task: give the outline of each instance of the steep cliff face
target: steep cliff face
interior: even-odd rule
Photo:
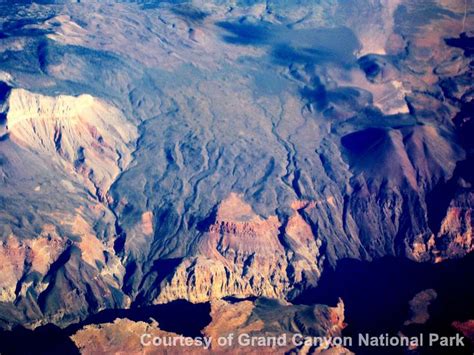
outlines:
[[[102,203],[112,182],[130,162],[136,130],[116,108],[89,95],[71,96],[45,96],[5,85],[3,133],[3,165],[7,167],[16,165],[16,169],[7,170],[3,180],[8,184],[11,180],[20,187],[15,191],[5,191],[4,197],[10,199],[9,207],[2,210],[3,230],[6,235],[1,245],[0,255],[3,261],[0,292],[3,305],[8,311],[1,321],[7,327],[19,322],[30,328],[49,322],[66,323],[86,317],[91,309],[95,311],[110,307],[124,307],[130,302],[120,289],[125,269],[114,253],[111,227],[102,227],[102,231],[96,231],[98,224],[113,223],[113,217],[107,206]],[[37,173],[45,179],[34,180]],[[16,304],[12,311],[7,304]],[[47,166],[43,171],[43,161]],[[25,203],[32,206],[21,207]],[[14,223],[17,218],[22,222]]]
[[[117,176],[130,162],[133,143],[137,136],[136,128],[126,120],[122,113],[116,108],[100,100],[89,95],[81,95],[77,97],[62,95],[54,97],[32,93],[22,89],[13,89],[8,95],[6,118],[7,131],[12,139],[20,145],[28,148],[39,154],[43,154],[58,164],[64,169],[75,173],[84,177],[86,184],[91,185],[91,190],[101,198],[105,197],[110,186]]]
[[[261,299],[255,302],[243,301],[233,304],[222,300],[211,302],[211,314],[212,320],[202,331],[202,336],[210,340],[210,349],[204,349],[204,345],[185,346],[180,343],[180,334],[160,329],[160,325],[153,318],[148,322],[135,322],[128,319],[117,319],[112,323],[86,326],[74,334],[71,338],[83,354],[91,354],[126,351],[139,352],[145,354],[174,352],[199,354],[213,352],[225,354],[231,354],[236,352],[248,354],[283,354],[293,350],[302,353],[315,352],[319,354],[353,354],[348,350],[342,347],[329,344],[302,345],[294,344],[292,338],[294,334],[299,334],[300,338],[305,337],[338,337],[345,326],[344,321],[344,306],[341,301],[336,307],[319,306],[293,306],[273,300]],[[255,342],[245,345],[246,339],[264,337],[268,339],[283,336],[287,339],[284,343],[266,346],[259,345]],[[157,336],[163,342],[156,346],[149,344],[145,345],[140,343],[140,337],[144,334],[150,334],[145,343]],[[218,344],[218,338],[228,336],[232,334],[233,342],[224,346]],[[178,339],[177,345],[173,347],[165,345],[173,339]]]
[[[96,312],[108,307],[127,307],[129,300],[120,290],[124,269],[117,258],[113,256],[113,251],[104,246],[87,228],[83,220],[74,222],[75,233],[81,237],[75,242],[58,235],[56,228],[51,225],[44,226],[40,235],[32,239],[24,239],[11,235],[0,245],[0,258],[2,262],[0,280],[0,301],[4,310],[1,325],[6,328],[18,323],[32,328],[51,322],[63,324],[79,320],[87,315],[92,308]],[[12,311],[8,304],[16,304]]]
[[[432,252],[436,255],[436,261],[440,261],[454,257],[461,257],[473,251],[474,247],[472,231],[474,226],[472,204],[474,201],[472,192],[458,197],[450,205],[447,210],[447,214],[443,219],[440,230],[436,238],[433,238]]]
[[[311,229],[298,212],[294,211],[286,226],[282,226],[277,216],[271,216],[265,219],[255,214],[250,205],[243,201],[241,196],[233,193],[219,205],[214,221],[200,238],[196,257],[185,259],[174,271],[170,280],[165,280],[155,302],[161,303],[179,299],[185,299],[195,302],[199,302],[231,296],[239,297],[260,296],[284,299],[294,288],[315,286],[320,273],[320,259],[318,241],[314,239]]]
[[[420,260],[428,260],[432,258],[427,247],[424,254],[418,249],[414,251],[418,245],[428,243],[433,233],[429,229],[426,211],[426,193],[438,183],[451,177],[455,162],[463,158],[464,154],[460,147],[451,145],[444,137],[447,132],[440,132],[433,126],[416,126],[395,130],[373,129],[356,132],[343,137],[342,143],[349,152],[349,158],[356,174],[353,178],[354,192],[351,197],[350,201],[353,218],[358,221],[359,235],[365,248],[370,255],[379,256],[386,254],[406,254]]]
[[[0,247],[0,257],[2,261],[0,276],[0,293],[2,302],[14,302],[19,295],[25,296],[29,287],[33,284],[32,290],[40,294],[48,285],[33,279],[26,282],[22,279],[30,273],[35,274],[45,275],[52,264],[66,248],[66,243],[54,233],[54,226],[47,226],[40,237],[33,240],[22,241],[13,236],[9,236]],[[21,289],[17,290],[18,285],[21,285]],[[19,283],[20,279],[24,282]]]
[[[388,255],[408,258],[425,263],[461,257],[472,251],[472,44],[473,17],[463,1],[319,1],[307,2],[255,1],[230,2],[197,0],[186,3],[158,2],[102,4],[18,4],[1,7],[0,85],[0,254],[5,272],[0,277],[1,309],[6,311],[5,327],[19,323],[31,326],[50,321],[65,325],[104,308],[163,303],[178,299],[200,302],[227,297],[271,297],[290,301],[306,289],[316,286],[324,272],[346,258],[370,261]]]

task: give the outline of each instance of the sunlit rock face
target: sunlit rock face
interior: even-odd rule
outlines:
[[[77,97],[65,96],[50,97],[32,93],[22,89],[13,89],[9,94],[7,103],[8,109],[6,119],[7,129],[11,139],[19,144],[58,162],[63,169],[73,171],[78,174],[84,176],[86,185],[89,181],[95,189],[98,196],[103,198],[111,185],[118,175],[130,162],[133,143],[137,136],[135,127],[128,122],[119,110],[89,95],[81,95]]]
[[[177,268],[171,280],[165,283],[156,301],[161,303],[179,299],[189,299],[195,303],[228,296],[247,297],[256,295],[274,298],[284,298],[299,285],[315,286],[320,273],[319,249],[320,243],[314,239],[311,229],[297,211],[289,218],[287,226],[282,226],[276,216],[270,216],[266,219],[260,218],[238,194],[233,193],[218,206],[215,219],[201,238],[198,245],[197,257],[185,259]]]
[[[127,319],[117,319],[113,322],[96,325],[88,325],[77,331],[71,338],[83,354],[91,354],[128,351],[146,354],[159,354],[177,350],[181,353],[204,354],[211,352],[226,354],[232,354],[244,348],[245,354],[263,354],[285,353],[290,351],[304,353],[315,350],[318,354],[353,354],[349,350],[339,346],[331,345],[311,346],[298,344],[302,337],[338,337],[345,326],[344,321],[344,305],[341,301],[336,307],[319,306],[294,306],[273,300],[263,298],[257,301],[243,301],[236,303],[231,303],[221,300],[211,303],[211,311],[212,321],[202,330],[202,336],[209,339],[209,344],[190,347],[178,344],[173,347],[167,346],[164,342],[157,346],[149,345],[154,336],[161,339],[179,338],[179,335],[171,331],[161,329],[159,323],[155,320],[135,322]],[[266,337],[285,337],[286,341],[274,347],[265,347],[256,343],[251,344],[249,338]],[[234,341],[226,346],[219,345],[217,340],[221,337],[228,337],[232,332]],[[144,344],[136,341],[144,334],[150,334],[145,339]],[[296,333],[299,337],[297,341],[291,341]],[[275,311],[280,315],[275,323]],[[250,342],[245,347],[241,345]]]
[[[33,327],[50,322],[64,326],[103,309],[167,303],[181,298],[193,302],[219,302],[225,297],[267,297],[289,302],[316,285],[325,271],[347,257],[367,261],[386,256],[397,256],[430,263],[463,257],[473,250],[472,229],[473,184],[472,163],[472,13],[463,1],[336,1],[195,1],[178,2],[17,4],[1,7],[0,82],[0,291],[3,328],[21,324]]]

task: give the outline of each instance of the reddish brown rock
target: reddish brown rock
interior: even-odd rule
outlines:
[[[177,299],[186,299],[192,302],[200,302],[230,296],[242,297],[255,296],[262,296],[274,298],[284,298],[291,290],[293,284],[305,281],[314,285],[321,271],[318,265],[319,247],[309,226],[296,210],[285,227],[284,235],[288,248],[283,247],[281,240],[281,223],[275,215],[263,218],[255,214],[250,205],[243,201],[241,196],[233,193],[219,205],[215,221],[203,235],[199,243],[198,254],[193,258],[187,258],[176,268],[170,281],[165,281],[155,302],[161,303]],[[287,269],[290,262],[294,266],[291,275]]]
[[[18,283],[23,276],[31,272],[37,272],[44,275],[48,272],[50,266],[59,256],[64,251],[66,244],[55,232],[55,228],[51,226],[45,226],[42,235],[36,239],[19,240],[16,236],[11,235],[0,244],[0,300],[4,302],[12,302],[16,300],[18,296],[25,293],[27,288],[32,285],[33,282],[23,283],[21,289],[17,290]],[[46,288],[47,284],[40,283],[32,286],[39,292]]]
[[[456,321],[452,323],[452,326],[456,329],[462,333],[473,342],[474,342],[474,320],[469,320],[464,322]]]
[[[305,347],[296,346],[291,339],[294,334],[300,334],[305,337],[323,337],[340,336],[344,326],[344,307],[341,301],[335,308],[320,305],[314,306],[294,306],[274,300],[263,299],[255,302],[245,301],[233,304],[220,300],[211,303],[211,323],[203,329],[202,334],[210,343],[210,349],[197,345],[185,346],[180,342],[185,339],[177,333],[161,330],[159,324],[153,320],[149,322],[136,322],[126,319],[117,319],[112,323],[108,323],[96,325],[88,325],[76,332],[71,338],[78,347],[82,354],[168,354],[181,353],[204,354],[284,354],[290,351],[297,351],[302,354],[309,353],[328,354],[352,354],[349,350],[337,346]],[[262,337],[271,338],[282,337],[286,339],[284,343],[265,346],[259,346],[246,343],[245,339]],[[162,343],[158,347],[148,344],[153,337],[157,337],[173,345],[167,346]],[[233,340],[230,344],[219,345],[218,338],[223,337],[228,338],[230,334]],[[145,344],[141,343],[140,338],[143,334],[148,334],[145,339]]]
[[[106,196],[108,189],[121,170],[127,166],[130,161],[132,148],[131,144],[137,136],[137,129],[130,124],[119,110],[103,101],[90,95],[82,95],[77,97],[64,95],[54,96],[47,96],[33,93],[23,89],[12,89],[8,99],[7,125],[11,137],[19,144],[47,156],[53,162],[82,176],[90,185],[90,189],[102,199]]]

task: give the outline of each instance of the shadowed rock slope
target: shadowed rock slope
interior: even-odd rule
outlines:
[[[334,267],[340,259],[351,258],[367,261],[392,254],[424,263],[462,257],[472,251],[473,161],[472,130],[472,9],[463,1],[337,1],[300,1],[289,4],[277,1],[210,2],[197,0],[175,4],[158,1],[106,4],[95,3],[1,4],[0,83],[0,325],[5,328],[21,324],[32,328],[52,321],[62,327],[104,309],[165,303],[179,299],[217,304],[225,297],[264,297],[290,301],[309,288],[315,287],[325,269]]]

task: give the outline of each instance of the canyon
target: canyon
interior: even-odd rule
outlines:
[[[159,309],[181,302],[190,307],[208,305],[206,320],[192,335],[223,336],[230,333],[328,335],[342,335],[362,325],[355,284],[350,292],[339,288],[345,278],[344,265],[383,265],[381,279],[391,276],[391,257],[431,276],[456,264],[466,284],[472,279],[473,223],[473,38],[474,20],[471,0],[260,1],[191,1],[86,2],[0,3],[0,326],[7,335],[21,327],[27,335],[57,326],[69,349],[86,353],[166,351],[136,347],[136,334],[182,335],[184,329],[168,327],[154,317],[130,316],[136,309]],[[443,284],[434,282],[398,290],[396,308],[386,304],[379,310],[385,319],[397,319],[397,325],[386,325],[393,332],[421,327],[434,327],[472,337],[472,308],[467,301],[471,288],[458,295],[466,313],[430,314],[431,310],[447,300]],[[112,310],[119,314],[99,322],[87,321]],[[364,353],[364,349],[332,349],[326,353]],[[281,351],[317,352],[323,349],[287,349]],[[334,290],[324,298],[318,289]],[[357,280],[364,284],[362,271]]]

